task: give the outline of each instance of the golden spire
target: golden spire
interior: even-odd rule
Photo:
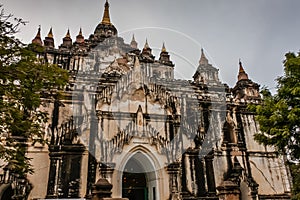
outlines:
[[[166,48],[165,47],[165,43],[163,41],[163,44],[161,52],[167,52]]]
[[[199,64],[202,65],[207,65],[208,64],[208,60],[205,55],[204,52],[203,48],[201,48],[201,57],[199,61]]]
[[[71,38],[70,33],[68,28],[67,33],[65,37],[67,38]]]
[[[164,41],[163,43],[159,59],[160,62],[161,60],[163,64],[172,65],[173,65],[171,61],[170,60],[170,55],[169,55],[165,46],[165,45]]]
[[[52,38],[53,38],[52,27],[51,27],[47,37]]]
[[[248,80],[248,76],[243,67],[242,64],[241,60],[239,58],[239,68],[238,81],[243,80]]]
[[[47,47],[54,48],[55,44],[54,46],[54,40],[52,31],[52,27],[51,27],[49,32],[47,36],[46,38],[45,36],[44,45]]]
[[[103,16],[101,24],[110,25],[111,25],[109,11],[109,4],[107,0],[106,0],[105,5],[104,13]]]

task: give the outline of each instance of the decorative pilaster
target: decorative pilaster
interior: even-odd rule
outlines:
[[[184,153],[183,152],[182,157],[181,161],[182,159],[181,177],[181,192],[183,196],[187,195],[188,192],[187,191],[186,175],[186,171],[185,173],[186,167],[186,153]]]
[[[197,196],[205,196],[206,194],[205,182],[204,167],[204,162],[202,158],[201,160],[198,153],[194,158],[195,160],[195,170],[196,176],[197,192]]]
[[[94,156],[89,152],[88,161],[88,171],[87,182],[86,199],[91,198],[92,192],[92,187],[96,180],[96,174],[97,162]]]
[[[179,187],[178,180],[180,168],[180,164],[178,163],[173,163],[167,166],[167,170],[169,175],[169,187],[170,195],[169,199],[171,200],[175,199],[177,200],[180,195],[179,192]]]
[[[50,166],[48,182],[47,190],[47,194],[46,198],[57,198],[58,196],[58,190],[57,192],[58,186],[58,179],[59,163],[62,157],[53,155],[53,153],[50,153]]]
[[[206,169],[207,184],[208,190],[208,195],[211,196],[216,196],[216,192],[215,179],[214,173],[213,160],[213,155],[208,155],[205,157]]]
[[[90,130],[92,130],[90,133],[89,142],[89,146],[88,167],[87,186],[86,194],[86,198],[87,198],[91,197],[92,187],[96,180],[96,174],[97,162],[95,156],[94,158],[95,152],[95,140],[98,129],[99,120],[96,116],[96,115],[93,110],[92,113],[90,116],[91,117],[91,121]]]

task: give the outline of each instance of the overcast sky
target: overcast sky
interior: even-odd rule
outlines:
[[[197,67],[202,46],[210,62],[220,70],[220,79],[232,87],[236,84],[238,69],[238,61],[240,57],[249,78],[263,86],[267,86],[272,89],[276,86],[275,78],[283,74],[283,66],[284,54],[289,51],[298,52],[300,48],[300,0],[294,0],[172,0],[109,0],[111,21],[119,31],[119,35],[129,44],[133,32],[141,50],[147,37],[149,44],[157,58],[163,41],[171,54],[171,58],[175,63],[176,77],[182,79],[191,79]],[[42,25],[42,37],[44,38],[52,26],[55,39],[55,45],[59,46],[69,27],[73,40],[78,33],[80,26],[86,39],[93,31],[102,18],[105,0],[2,0],[6,13],[11,13],[29,22],[26,26],[22,28],[18,35],[24,43],[31,42],[37,31],[38,26]]]

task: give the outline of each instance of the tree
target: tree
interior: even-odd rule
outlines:
[[[256,118],[260,125],[261,132],[255,134],[255,139],[262,144],[274,146],[281,153],[287,153],[292,160],[298,160],[300,157],[300,96],[300,53],[297,57],[294,53],[287,53],[284,63],[284,75],[278,78],[277,94],[273,96],[271,94],[267,89],[262,89],[263,103],[254,107],[254,110],[258,116]]]
[[[263,98],[262,104],[253,106],[249,108],[256,113],[256,118],[259,123],[261,132],[255,134],[255,140],[262,144],[275,147],[279,153],[288,155],[290,161],[294,161],[299,162],[300,156],[300,80],[300,52],[297,56],[293,53],[287,53],[285,56],[286,58],[284,62],[284,75],[277,79],[278,84],[277,87],[277,94],[273,95],[267,89],[263,89],[261,93]],[[291,169],[294,179],[294,185],[293,189],[295,195],[300,193],[300,184],[299,165],[296,164],[291,165]]]
[[[10,14],[6,15],[0,4],[1,11],[0,16],[0,140],[0,159],[3,159],[8,165],[10,170],[22,177],[26,177],[27,174],[34,172],[30,164],[30,160],[26,155],[26,145],[32,142],[36,142],[45,143],[43,136],[43,124],[48,120],[46,112],[42,111],[42,99],[46,97],[48,100],[59,94],[58,91],[67,83],[68,77],[68,73],[64,70],[54,65],[50,65],[44,62],[44,60],[37,57],[37,53],[42,53],[44,49],[40,46],[32,45],[24,45],[14,36],[18,31],[19,26],[25,24],[23,20],[15,18]]]

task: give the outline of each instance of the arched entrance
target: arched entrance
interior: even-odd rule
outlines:
[[[125,166],[124,170],[122,174],[122,197],[127,198],[130,200],[156,200],[157,184],[157,179],[154,167],[147,156],[140,152],[136,152],[127,162]]]

